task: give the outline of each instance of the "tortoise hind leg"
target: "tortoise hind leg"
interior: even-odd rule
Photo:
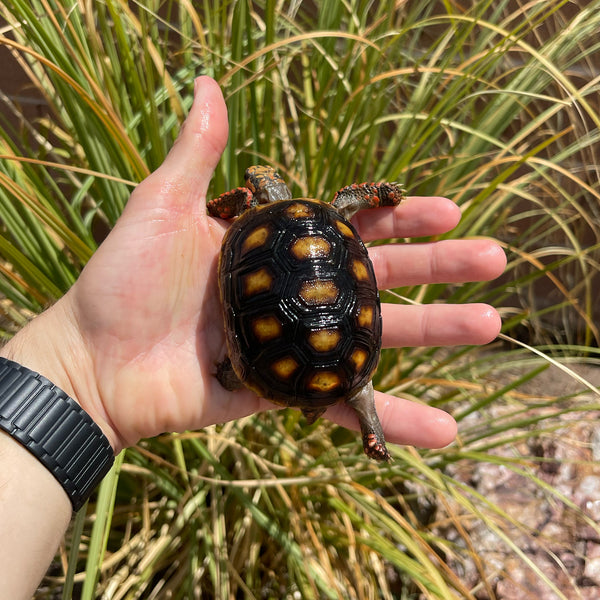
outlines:
[[[397,206],[405,197],[405,190],[396,183],[370,183],[352,184],[341,189],[335,194],[332,204],[345,219],[350,220],[353,215],[361,209],[370,208],[375,208],[383,206]]]
[[[228,356],[225,359],[217,364],[216,378],[223,387],[229,391],[233,391],[241,389],[245,386],[244,385],[235,372]]]
[[[382,428],[375,408],[374,399],[374,392],[372,382],[369,382],[351,398],[345,402],[354,409],[358,416],[362,435],[364,451],[371,458],[382,461],[390,461],[391,457],[387,449]]]

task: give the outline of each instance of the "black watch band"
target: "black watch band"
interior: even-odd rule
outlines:
[[[100,428],[82,408],[63,391],[41,375],[5,358],[0,357],[0,428],[22,444],[28,450],[47,468],[63,487],[71,501],[74,511],[78,511],[113,465],[114,459],[112,447]]]

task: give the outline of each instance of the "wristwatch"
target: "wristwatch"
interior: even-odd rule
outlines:
[[[60,483],[70,499],[74,511],[78,511],[110,469],[114,461],[114,454],[110,443],[100,428],[80,406],[62,390],[40,374],[0,356],[0,428],[18,441],[44,465]]]

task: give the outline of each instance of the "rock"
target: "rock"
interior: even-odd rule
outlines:
[[[473,487],[483,500],[472,498],[482,516],[477,520],[458,503],[451,507],[455,519],[458,514],[465,515],[463,525],[467,540],[455,531],[447,537],[466,550],[451,566],[471,588],[479,600],[556,600],[596,600],[600,599],[600,527],[596,523],[600,522],[600,450],[600,413],[589,413],[584,420],[581,414],[575,412],[561,417],[564,427],[550,435],[544,434],[519,444],[498,446],[494,452],[498,457],[506,459],[506,464],[476,461],[453,464],[448,470],[454,478]],[[482,567],[493,595],[487,592],[481,580]],[[484,517],[503,533],[498,535],[485,524]],[[494,408],[500,419],[503,408],[498,406]],[[527,416],[535,416],[534,408]],[[472,552],[477,552],[477,559],[473,559]]]

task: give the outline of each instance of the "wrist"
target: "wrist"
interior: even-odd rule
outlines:
[[[110,469],[114,461],[114,454],[108,440],[99,427],[81,407],[61,389],[42,375],[4,357],[0,357],[0,428],[30,452],[52,474],[68,495],[74,510],[78,511]]]
[[[81,407],[100,428],[108,440],[114,452],[121,451],[118,438],[103,408],[98,392],[91,360],[79,333],[69,305],[68,294],[33,320],[0,349],[0,356],[15,362],[43,376],[63,391]]]
[[[68,297],[64,298],[34,319],[0,350],[0,429],[25,448],[51,473],[67,494],[75,511],[80,508],[109,470],[113,462],[116,439],[105,417],[97,394],[92,363],[77,328]]]

